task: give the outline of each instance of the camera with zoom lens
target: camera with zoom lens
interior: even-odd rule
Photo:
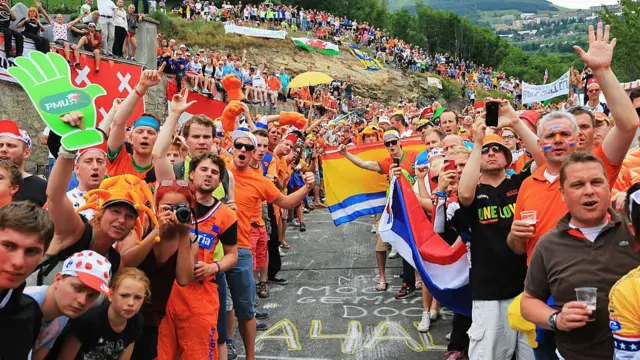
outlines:
[[[175,213],[177,220],[182,223],[188,223],[191,217],[191,210],[188,206],[183,203],[179,203],[171,207],[171,211]]]

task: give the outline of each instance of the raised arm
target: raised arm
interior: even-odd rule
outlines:
[[[141,76],[139,82],[124,100],[119,107],[117,112],[114,117],[110,135],[108,141],[108,148],[110,153],[114,153],[124,144],[126,132],[126,126],[127,122],[135,110],[139,101],[143,101],[143,96],[149,88],[155,86],[161,82],[162,78],[162,72],[166,64],[164,61],[158,70],[145,70]]]
[[[338,153],[345,155],[346,158],[357,166],[363,169],[372,171],[380,173],[383,172],[378,162],[372,161],[367,161],[363,160],[356,156],[348,152],[345,145],[341,144],[338,149]]]
[[[107,114],[100,123],[98,127],[100,130],[104,131],[105,134],[109,134],[112,122],[115,115],[119,106],[122,102],[123,99],[119,98],[115,98],[113,101],[112,106],[108,113]]]
[[[69,26],[72,27],[82,19],[82,15],[79,16],[79,17],[73,20],[68,23]]]
[[[464,206],[470,206],[475,197],[475,193],[480,175],[481,153],[485,135],[486,125],[483,119],[478,119],[473,125],[472,129],[474,136],[474,146],[470,156],[460,178],[458,190],[458,196],[460,204]]]
[[[53,24],[53,21],[48,14],[39,1],[38,1],[35,3],[40,12],[41,12],[47,21],[50,25]]]
[[[290,209],[298,205],[304,198],[309,191],[314,188],[315,184],[315,178],[313,173],[308,172],[303,174],[305,185],[301,188],[295,192],[286,196],[281,193],[278,197],[273,203],[281,208]]]
[[[57,164],[52,171],[47,185],[46,194],[48,198],[48,208],[55,230],[55,234],[54,238],[56,243],[52,248],[60,250],[67,248],[79,240],[85,229],[83,222],[79,214],[75,210],[71,201],[66,194],[68,185],[71,180],[71,174],[74,169],[76,153],[67,151],[61,147],[58,155]],[[62,117],[63,121],[75,127],[82,122],[83,116],[80,112],[73,112]]]
[[[527,150],[532,156],[535,161],[531,168],[532,174],[540,166],[544,165],[546,162],[544,155],[538,143],[538,136],[530,130],[519,117],[508,100],[504,100],[488,98],[484,100],[488,102],[493,101],[498,102],[499,106],[499,128],[509,127],[513,128],[516,133],[523,142]]]
[[[181,92],[173,95],[171,102],[171,111],[164,124],[162,125],[153,149],[153,154],[155,162],[155,173],[158,181],[176,178],[175,176],[172,165],[166,155],[171,144],[173,135],[175,132],[181,114],[197,101],[187,102],[188,92],[187,88],[183,87]]]
[[[632,103],[610,67],[616,43],[616,39],[609,41],[610,33],[610,25],[605,25],[603,33],[603,24],[598,22],[596,34],[593,25],[589,26],[589,48],[587,53],[578,46],[574,46],[574,50],[579,54],[585,64],[589,66],[601,87],[612,115],[615,119],[615,125],[604,139],[602,146],[603,153],[613,165],[621,164],[635,136],[638,125],[638,116]]]

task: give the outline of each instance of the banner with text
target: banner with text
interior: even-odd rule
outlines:
[[[569,95],[569,82],[570,72],[568,71],[557,80],[552,83],[541,85],[532,85],[527,83],[523,83],[522,102],[525,104],[536,102],[540,102],[551,99],[557,96],[565,95]]]
[[[248,27],[233,25],[235,24],[228,24],[224,26],[226,33],[232,33],[254,37],[266,38],[279,39],[286,39],[287,35],[287,32],[283,30],[278,30],[280,31]]]
[[[363,65],[366,70],[375,71],[383,69],[383,67],[378,60],[372,58],[364,52],[360,50],[355,48],[349,47],[349,51],[358,59],[362,62]]]

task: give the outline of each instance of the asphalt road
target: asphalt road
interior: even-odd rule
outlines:
[[[306,216],[307,232],[300,233],[298,229],[290,226],[287,230],[287,241],[292,245],[283,259],[283,270],[279,275],[289,280],[289,284],[284,286],[270,284],[270,298],[260,300],[258,310],[270,312],[266,323],[271,326],[265,331],[259,332],[256,341],[256,359],[326,360],[332,359],[442,359],[447,343],[445,336],[451,329],[451,316],[446,316],[432,323],[430,333],[420,334],[416,328],[422,314],[422,301],[419,291],[411,298],[399,300],[393,297],[401,285],[400,273],[402,267],[401,258],[387,261],[387,278],[391,288],[386,292],[375,292],[378,273],[375,258],[375,236],[370,232],[372,219],[367,216],[351,223],[335,227],[328,212],[316,210]],[[241,359],[244,352],[240,337],[236,335],[236,346]]]

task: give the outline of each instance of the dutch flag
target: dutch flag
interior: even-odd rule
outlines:
[[[403,176],[392,181],[386,206],[379,224],[379,234],[382,240],[392,245],[405,260],[418,270],[424,284],[433,296],[444,306],[456,313],[471,316],[471,299],[469,285],[469,264],[466,247],[462,242],[458,242],[453,247],[448,244],[433,230],[433,226],[425,214],[409,183]]]

